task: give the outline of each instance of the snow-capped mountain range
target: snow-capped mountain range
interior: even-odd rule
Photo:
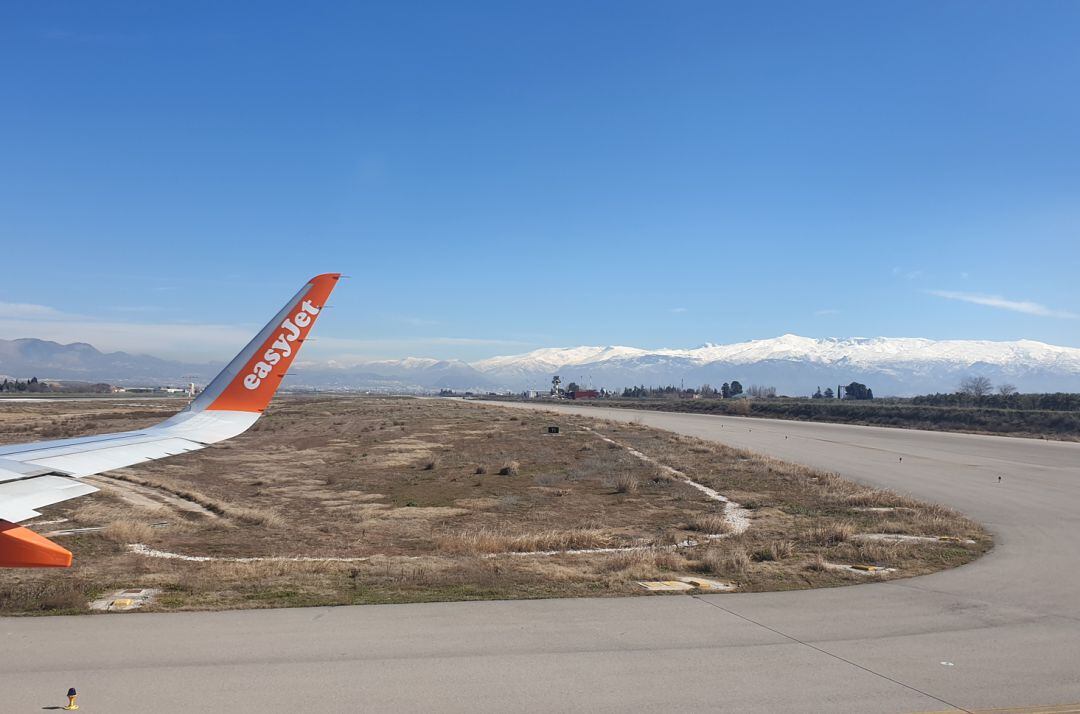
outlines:
[[[691,349],[646,349],[623,346],[588,346],[540,349],[525,354],[495,357],[470,363],[420,358],[373,362],[317,370],[327,378],[336,373],[339,380],[362,373],[416,388],[547,389],[553,374],[586,386],[617,388],[639,384],[651,385],[682,384],[695,387],[707,383],[715,386],[734,379],[746,385],[757,384],[776,387],[781,394],[806,395],[821,387],[856,381],[867,383],[878,395],[908,395],[939,391],[954,391],[963,377],[973,375],[987,376],[996,384],[1009,383],[1024,391],[1080,391],[1080,349],[1055,346],[1029,340],[1008,342],[965,340],[938,341],[920,338],[808,338],[789,334],[776,338],[729,344],[707,344]]]
[[[554,374],[588,387],[615,389],[635,385],[717,385],[730,381],[776,387],[781,394],[808,395],[818,388],[858,381],[869,385],[879,397],[954,391],[963,377],[974,375],[989,377],[995,384],[1010,383],[1022,391],[1080,391],[1080,348],[1061,347],[1029,340],[1010,342],[908,338],[813,339],[789,334],[781,337],[730,344],[707,344],[691,349],[646,349],[622,346],[590,346],[539,349],[525,354],[494,357],[473,362],[416,357],[355,363],[303,362],[290,371],[291,386],[329,387],[397,391],[532,389],[547,390]],[[218,371],[218,364],[195,365],[120,352],[103,353],[84,343],[65,345],[33,339],[0,340],[0,375],[24,379],[30,377],[103,381],[119,384],[205,381]]]

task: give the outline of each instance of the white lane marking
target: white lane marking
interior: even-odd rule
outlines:
[[[152,549],[144,544],[136,543],[127,545],[130,552],[148,557],[196,562],[235,562],[239,563],[258,562],[360,562],[369,560],[371,556],[363,557],[318,557],[296,556],[292,557],[280,556],[248,557],[229,557],[193,556]]]
[[[370,556],[350,557],[327,556],[323,557],[301,556],[267,556],[261,557],[193,556],[155,549],[139,542],[127,545],[129,552],[147,557],[196,562],[363,562],[375,557],[392,557],[379,554]],[[671,551],[683,548],[691,548],[698,545],[697,541],[687,540],[677,544],[660,546],[650,545],[580,549],[533,551],[508,551],[484,554],[488,558],[511,556],[546,556],[602,554],[645,551]],[[416,559],[424,556],[392,556],[410,559]],[[720,538],[723,534],[707,535],[706,538]]]
[[[40,521],[31,521],[23,524],[28,527],[33,526],[35,527],[38,526],[56,524],[68,522],[69,518],[60,518],[56,519]]]

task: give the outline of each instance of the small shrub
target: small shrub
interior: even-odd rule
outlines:
[[[106,538],[114,542],[126,544],[135,543],[144,543],[153,537],[153,529],[147,524],[131,520],[116,520],[107,524],[101,534]]]
[[[704,553],[700,562],[700,569],[707,573],[735,576],[742,576],[746,574],[751,564],[751,559],[745,548],[740,546],[731,549],[711,548]]]
[[[534,481],[537,485],[544,486],[553,486],[563,480],[561,476],[557,474],[546,473],[544,474],[539,474],[534,477]]]
[[[441,551],[453,553],[483,553],[556,551],[598,548],[610,545],[610,538],[605,532],[594,529],[576,529],[550,530],[517,535],[508,535],[485,528],[475,531],[453,534],[436,539],[436,545]]]
[[[236,507],[228,507],[225,512],[225,514],[245,524],[259,525],[271,528],[279,528],[286,525],[286,520],[281,516],[275,512],[268,509],[263,509]]]
[[[615,478],[615,489],[616,493],[633,494],[637,492],[640,484],[636,475],[632,474],[621,474]]]
[[[497,474],[507,476],[515,476],[519,474],[520,466],[519,462],[515,460],[511,460],[504,463]]]
[[[668,469],[658,469],[652,476],[651,480],[657,483],[674,481],[676,477]]]
[[[705,514],[698,514],[690,518],[686,529],[712,535],[728,533],[730,530],[730,525],[721,514],[707,513]]]
[[[39,611],[48,612],[63,611],[72,612],[85,610],[90,596],[91,583],[80,580],[61,579],[58,580],[33,581],[4,586],[0,586],[0,611],[13,612],[26,612]]]
[[[433,470],[437,467],[438,463],[437,459],[432,458],[432,459],[426,461],[423,465],[423,470],[429,471]]]
[[[479,475],[483,475],[487,473],[486,467],[482,465],[478,465],[475,470],[473,474]]]
[[[499,498],[498,507],[501,510],[507,510],[512,509],[519,505],[522,500],[520,496],[513,494],[508,494]]]
[[[855,529],[852,524],[843,522],[824,525],[811,529],[808,536],[811,541],[820,545],[834,545],[848,541],[855,533]]]
[[[791,541],[782,540],[778,541],[773,541],[766,545],[757,548],[752,555],[752,559],[756,562],[779,561],[789,557],[794,554],[794,545]]]

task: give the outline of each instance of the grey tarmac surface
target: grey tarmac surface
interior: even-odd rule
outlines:
[[[1080,701],[1080,444],[853,426],[559,406],[592,416],[640,422],[839,472],[847,477],[955,506],[990,527],[998,544],[992,552],[969,566],[921,578],[815,591],[757,594],[459,603],[198,613],[0,619],[7,654],[0,662],[0,712],[30,712],[62,704],[67,687],[76,686],[85,712],[627,711],[689,709],[740,712],[916,712],[1058,705]]]

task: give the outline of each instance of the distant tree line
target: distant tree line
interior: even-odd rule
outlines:
[[[962,379],[956,391],[952,393],[938,393],[913,397],[908,402],[913,405],[945,407],[976,407],[994,409],[1061,411],[1080,411],[1080,393],[1044,393],[1022,394],[1011,383],[1001,383],[995,387],[990,379],[984,376],[972,375]]]
[[[853,381],[846,386],[842,385],[838,387],[842,394],[842,398],[848,400],[872,400],[874,397],[872,390],[864,384]],[[822,391],[819,385],[816,390],[812,395],[812,399],[832,399],[836,397],[836,393],[829,387]]]
[[[627,398],[672,397],[691,397],[695,396],[708,397],[731,398],[743,395],[744,391],[743,385],[737,379],[729,383],[725,381],[718,390],[707,383],[697,388],[678,387],[673,385],[654,387],[647,387],[643,385],[624,388],[620,396]],[[757,390],[763,393],[770,392],[769,396],[776,396],[776,391],[774,387],[754,387],[750,390]]]
[[[0,392],[36,393],[51,391],[50,385],[39,381],[36,377],[32,377],[31,379],[24,381],[4,379],[0,386]]]
[[[616,406],[683,412],[899,427],[955,431],[1059,437],[1073,439],[1080,437],[1080,394],[1010,395],[985,395],[981,404],[973,405],[967,396],[955,394],[938,394],[906,399],[864,400],[846,399],[659,399],[610,403]]]
[[[112,389],[111,385],[104,383],[69,382],[65,383],[44,382],[33,376],[28,380],[11,380],[5,377],[0,384],[0,393],[109,393]]]
[[[962,392],[938,393],[912,397],[909,402],[914,405],[948,407],[969,407],[974,406],[998,409],[1060,411],[1080,411],[1080,393],[1061,393],[1023,394],[1015,392],[1008,393],[986,394],[975,396]]]

